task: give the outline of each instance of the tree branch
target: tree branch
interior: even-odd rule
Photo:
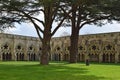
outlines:
[[[61,7],[60,7],[63,12],[64,12],[65,16],[69,17],[71,19],[72,18],[69,14],[73,11],[70,10],[69,12],[65,12],[67,11],[65,10]]]
[[[66,18],[64,17],[58,25],[53,31],[53,32],[51,33],[52,37],[59,28],[62,24]]]
[[[57,8],[52,12],[53,19],[52,17],[52,22],[53,22],[57,14],[57,11],[59,7],[55,7]]]
[[[111,15],[107,15],[109,16],[101,16],[91,20],[92,19],[90,19],[85,22],[80,25],[82,26],[79,26],[79,31],[84,25],[88,24],[93,23],[100,20],[108,19]]]
[[[38,29],[38,27],[35,27],[37,33],[41,41],[43,40]]]
[[[25,17],[28,17],[32,23],[33,23],[35,27],[37,27],[39,30],[40,31],[43,33],[43,31],[32,19],[32,17],[25,13],[26,12],[20,11],[25,15],[27,16]],[[34,17],[34,19],[35,19],[35,18]]]
[[[77,27],[79,27],[81,20],[81,16],[79,14],[81,14],[80,6],[79,6],[78,11],[78,16],[77,20],[78,18],[77,23]]]
[[[42,9],[38,9],[36,10],[24,10],[29,13],[27,14],[29,14],[37,12],[43,12],[44,14],[44,10]]]
[[[33,21],[35,20],[32,20],[32,17],[23,11],[20,10],[14,7],[15,8],[11,7],[14,9],[18,11],[19,12],[23,13],[26,17],[30,19],[30,20],[33,24],[36,30],[38,35],[42,42],[42,40],[43,40],[39,32],[40,30],[42,34],[43,33],[42,29]]]
[[[44,27],[45,25],[46,24],[42,21],[34,17],[31,17],[41,23]]]

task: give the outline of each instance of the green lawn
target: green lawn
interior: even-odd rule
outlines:
[[[84,63],[70,64],[63,62],[51,62],[50,65],[46,66],[39,65],[39,62],[0,62],[0,80],[120,80],[120,64],[90,64],[90,66],[85,66],[85,64]]]

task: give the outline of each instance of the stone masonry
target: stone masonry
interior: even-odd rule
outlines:
[[[120,61],[120,32],[114,32],[112,33],[106,33],[98,34],[80,35],[79,37],[78,58],[78,62],[80,61],[84,61],[87,59],[92,62],[104,62],[119,63]],[[18,61],[35,61],[40,59],[41,49],[42,49],[41,45],[42,45],[41,41],[36,37],[32,37],[26,36],[16,35],[0,33],[0,60],[3,61],[11,61],[9,60]],[[69,59],[70,53],[69,55],[70,40],[69,36],[64,36],[66,37],[56,37],[52,38],[51,43],[51,52],[49,55],[49,59],[55,61],[68,61]]]

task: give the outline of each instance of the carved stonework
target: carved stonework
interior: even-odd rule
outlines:
[[[78,61],[85,61],[85,59],[90,59],[90,61],[99,62],[116,62],[114,63],[120,62],[120,33],[118,32],[114,33],[109,33],[97,34],[81,35],[79,36],[78,49]],[[42,48],[42,44],[38,38],[34,37],[29,37],[25,36],[17,35],[6,34],[0,33],[0,60],[30,60],[34,61],[35,60],[39,60]],[[51,47],[51,51],[50,58],[48,59],[53,60],[67,60],[68,62],[69,58],[70,54],[69,55],[70,43],[70,38],[68,35],[67,37],[63,36],[65,37],[60,37],[52,38],[51,43],[50,41]]]

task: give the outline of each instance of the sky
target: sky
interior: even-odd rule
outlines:
[[[114,24],[107,24],[101,27],[100,27],[93,25],[87,25],[85,26],[81,29],[79,34],[81,35],[92,34],[105,33],[116,32],[120,32],[120,24],[116,23],[112,23]],[[29,24],[25,23],[24,23],[20,25],[18,24],[16,24],[16,28],[10,28],[5,31],[5,33],[14,34],[20,35],[29,36],[37,37],[37,34],[33,26]],[[64,27],[60,27],[60,28],[56,33],[54,36],[54,37],[58,37],[68,35],[72,34],[71,33],[71,29],[69,28]]]

